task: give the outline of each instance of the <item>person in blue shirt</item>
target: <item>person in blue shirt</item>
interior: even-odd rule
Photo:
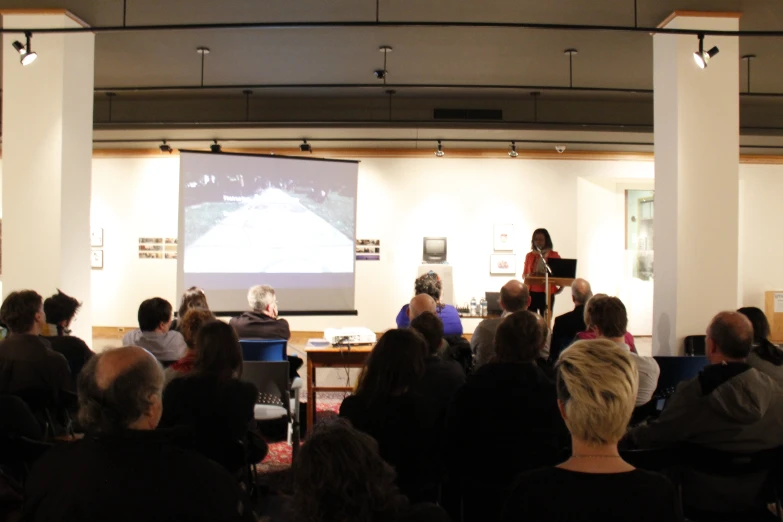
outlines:
[[[444,336],[449,336],[454,335],[461,336],[464,332],[458,312],[454,306],[440,303],[442,288],[442,284],[438,275],[434,271],[430,271],[415,280],[415,295],[426,294],[432,297],[436,303],[436,313],[443,323],[444,329]],[[401,309],[396,318],[396,323],[398,328],[405,328],[409,326],[410,322],[410,318],[408,312],[409,304],[405,304]]]

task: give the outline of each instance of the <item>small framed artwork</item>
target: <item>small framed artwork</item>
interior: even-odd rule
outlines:
[[[516,275],[516,254],[492,254],[490,257],[490,275]]]
[[[514,224],[494,224],[493,245],[495,251],[514,251]]]
[[[91,249],[91,269],[103,269],[103,250],[97,249]]]
[[[91,247],[103,247],[103,228],[91,228],[90,235]]]

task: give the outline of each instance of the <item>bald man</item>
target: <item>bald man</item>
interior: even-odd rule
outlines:
[[[437,303],[429,294],[418,294],[411,299],[407,312],[408,316],[411,321],[423,313],[428,312],[437,315]]]
[[[523,283],[517,280],[510,280],[500,290],[500,306],[503,312],[500,318],[489,318],[481,321],[472,335],[470,344],[474,355],[474,370],[487,363],[495,356],[495,348],[494,343],[495,333],[502,319],[512,313],[525,310],[529,307],[531,300],[528,287]]]
[[[162,411],[161,398],[164,378],[161,366],[150,353],[139,347],[124,347],[97,354],[85,365],[79,377],[78,388],[80,409],[78,417],[87,434],[82,440],[54,447],[39,460],[27,481],[24,519],[34,522],[62,520],[133,522],[148,519],[153,512],[156,519],[204,521],[225,520],[248,522],[255,519],[244,503],[236,480],[221,466],[193,452],[173,446],[171,432],[156,430]]]
[[[690,442],[711,448],[733,452],[754,452],[779,446],[783,438],[783,402],[780,387],[768,376],[750,367],[746,361],[753,343],[753,327],[745,316],[736,312],[721,312],[714,317],[706,331],[706,356],[710,364],[696,377],[679,385],[658,419],[629,431],[628,439],[641,448],[668,446]]]
[[[573,310],[557,317],[554,322],[552,333],[552,339],[549,358],[550,363],[554,364],[557,360],[561,352],[566,348],[574,341],[577,334],[586,330],[586,325],[584,319],[584,313],[585,305],[592,296],[592,290],[589,282],[581,278],[574,280],[571,286],[571,293],[574,306]]]

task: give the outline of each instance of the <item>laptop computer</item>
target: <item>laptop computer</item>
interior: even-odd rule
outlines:
[[[571,259],[551,258],[547,260],[552,272],[549,277],[566,278],[575,278],[576,276],[577,259]]]
[[[485,298],[487,302],[487,309],[488,315],[502,315],[502,310],[500,306],[500,292],[485,292]]]

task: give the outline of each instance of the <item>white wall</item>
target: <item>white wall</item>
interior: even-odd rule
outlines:
[[[652,188],[652,162],[483,159],[380,159],[362,160],[359,172],[357,238],[381,238],[381,262],[357,261],[356,294],[357,317],[291,317],[294,330],[318,330],[337,325],[363,325],[379,331],[393,326],[398,309],[411,297],[416,268],[421,258],[421,238],[426,235],[446,235],[449,239],[449,259],[454,268],[456,302],[465,302],[487,290],[497,290],[508,278],[489,276],[489,256],[492,252],[492,227],[494,223],[515,223],[519,275],[531,232],[537,226],[548,227],[562,256],[579,258],[578,274],[591,280],[595,291],[619,295],[629,309],[629,330],[638,335],[652,334],[652,284],[630,279],[631,266],[624,252],[624,190]],[[92,271],[93,319],[96,326],[135,326],[137,305],[146,297],[161,296],[177,305],[175,260],[138,260],[138,237],[176,237],[178,193],[178,160],[175,155],[156,158],[94,159],[93,167],[92,225],[104,228],[104,269]],[[763,306],[763,291],[783,288],[783,243],[777,241],[777,232],[783,228],[783,215],[778,210],[778,199],[783,190],[783,165],[741,165],[740,278],[742,304]],[[568,290],[556,299],[556,315],[571,308]],[[471,332],[478,321],[465,321],[466,331]]]

